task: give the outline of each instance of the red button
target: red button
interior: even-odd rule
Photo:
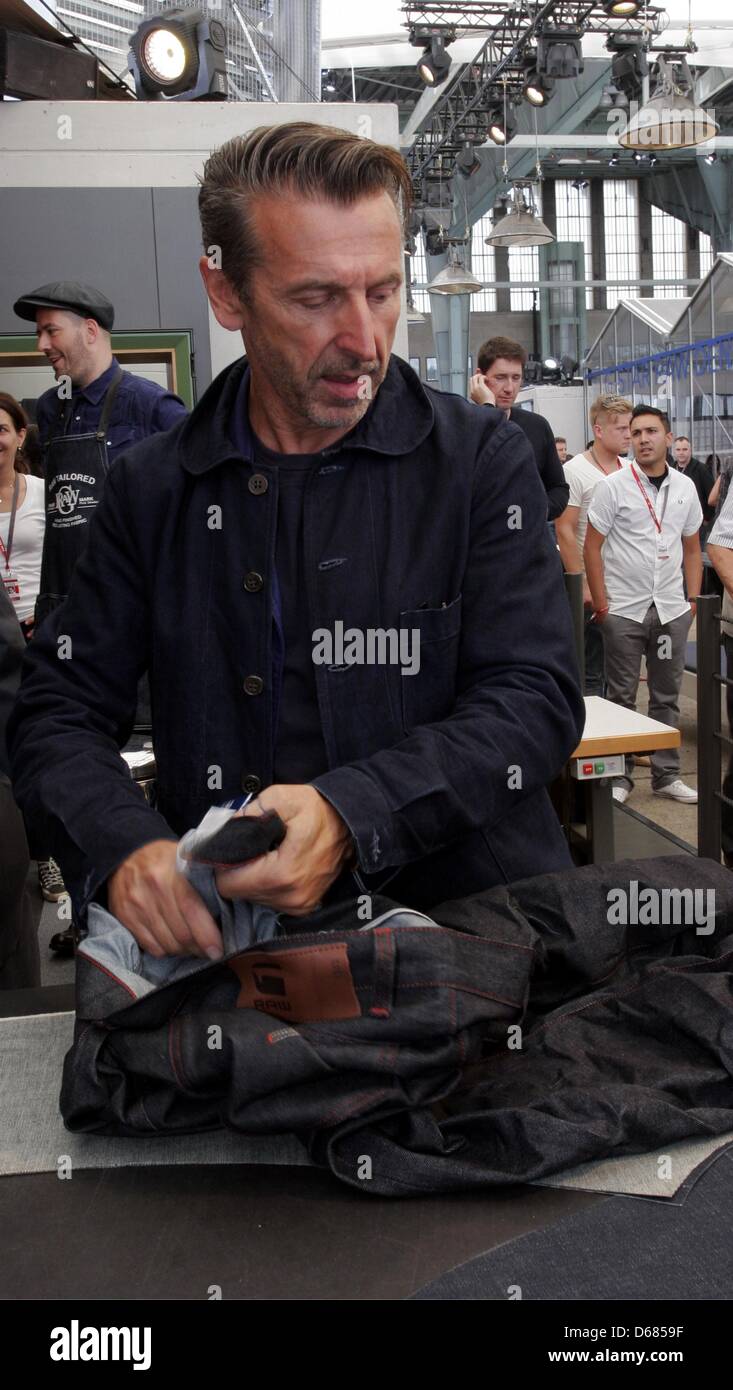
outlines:
[[[593,763],[586,763],[582,765],[582,771],[584,775],[592,774],[594,770]]]

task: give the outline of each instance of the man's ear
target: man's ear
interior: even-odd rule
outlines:
[[[245,311],[237,294],[222,270],[214,268],[210,265],[209,258],[205,255],[200,258],[199,267],[210,304],[215,317],[221,326],[230,331],[241,331],[244,325]]]

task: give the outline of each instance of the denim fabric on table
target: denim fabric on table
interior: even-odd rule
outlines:
[[[107,1135],[164,1134],[228,1126],[248,1135],[294,1132],[307,1142],[313,1159],[365,1193],[394,1195],[508,1184],[540,1178],[601,1157],[654,1150],[677,1139],[727,1133],[733,1118],[733,880],[727,870],[710,862],[674,855],[545,875],[440,905],[431,920],[383,901],[374,923],[359,924],[355,902],[331,909],[328,930],[302,929],[194,970],[136,999],[123,979],[93,960],[84,942],[79,953],[76,1042],[66,1057],[61,1105],[68,1128]],[[649,888],[659,904],[666,891],[671,910],[644,914]],[[608,910],[621,897],[628,911]]]
[[[80,946],[77,958],[77,1026],[74,1044],[65,1061],[61,1111],[70,1129],[115,1134],[169,1133],[228,1125],[249,1134],[301,1132],[337,1124],[356,1114],[388,1112],[431,1102],[457,1085],[467,1061],[479,1057],[483,1038],[501,1039],[524,1008],[534,944],[531,928],[500,912],[486,933],[471,935],[444,929],[417,913],[392,907],[371,924],[357,925],[354,909],[342,912],[351,929],[303,932],[234,954],[219,964],[186,961],[167,984],[152,989],[118,964],[120,926],[111,918],[108,951],[103,934]]]

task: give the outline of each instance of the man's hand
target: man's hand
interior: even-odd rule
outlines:
[[[486,384],[483,375],[479,370],[471,376],[469,387],[469,393],[471,400],[480,405],[488,404],[494,406],[496,403],[494,394]]]
[[[142,949],[157,957],[168,955],[194,955],[220,959],[223,954],[221,934],[200,896],[184,876],[176,870],[176,844],[168,840],[156,840],[142,847],[127,858],[108,880],[108,903],[110,912],[131,932]]]
[[[327,889],[337,877],[351,849],[351,840],[348,828],[334,809],[314,788],[308,785],[276,785],[267,788],[244,814],[258,814],[265,810],[276,810],[286,825],[286,837],[278,848],[243,866],[217,871],[216,880],[219,891],[227,899],[246,899],[294,916],[308,915],[319,905]]]

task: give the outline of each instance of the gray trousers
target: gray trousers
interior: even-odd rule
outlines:
[[[670,623],[661,624],[655,606],[651,605],[642,624],[618,615],[608,614],[600,627],[604,643],[607,699],[629,709],[635,709],[639,682],[642,656],[646,658],[649,703],[648,716],[677,729],[679,723],[679,695],[684,667],[686,639],[693,618],[691,609]],[[652,788],[658,790],[679,778],[679,748],[670,748],[651,752]],[[626,757],[626,776],[613,779],[617,783],[633,789],[633,760]]]

